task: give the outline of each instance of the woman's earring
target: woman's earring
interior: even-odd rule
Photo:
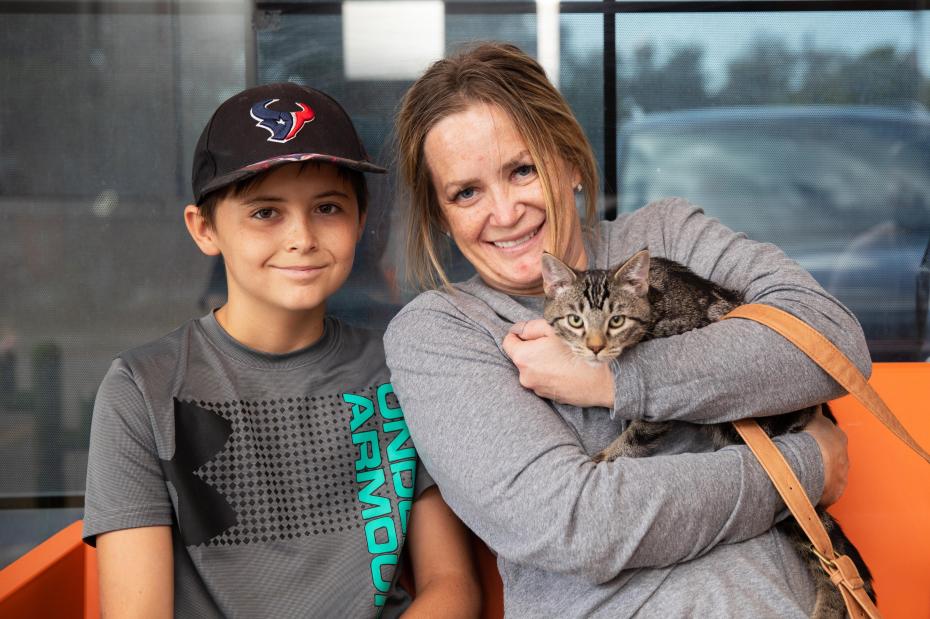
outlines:
[[[581,183],[578,183],[574,188],[575,192],[577,193],[581,193],[583,186]]]

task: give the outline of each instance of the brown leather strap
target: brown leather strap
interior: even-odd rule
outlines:
[[[830,577],[832,583],[839,588],[848,612],[855,619],[881,619],[881,615],[864,588],[864,584],[851,558],[846,555],[839,555],[832,562],[821,560],[821,565]]]
[[[761,304],[749,304],[738,307],[722,318],[741,318],[753,320],[769,327],[790,341],[812,359],[853,396],[903,442],[926,461],[930,464],[930,456],[911,436],[872,387],[868,383],[856,366],[824,336],[799,319],[775,307]]]
[[[864,584],[851,559],[845,555],[836,555],[825,529],[796,477],[781,454],[754,419],[735,421],[734,426],[760,462],[788,507],[810,540],[823,568],[833,583],[839,588],[850,616],[856,619],[876,619],[881,616],[864,589]],[[930,463],[930,455],[914,440],[855,366],[826,338],[804,322],[781,310],[768,305],[751,304],[738,307],[723,318],[741,318],[753,320],[769,327],[783,336],[804,352],[850,393],[900,439],[926,461]]]
[[[797,478],[778,449],[754,419],[744,419],[733,422],[734,427],[758,460],[772,481],[778,492],[811,542],[823,568],[832,582],[839,588],[848,612],[853,619],[880,619],[881,615],[864,589],[864,583],[851,559],[845,555],[836,555],[828,535],[820,519]]]
[[[834,557],[829,537],[798,479],[779,451],[754,419],[744,419],[733,422],[734,427],[757,458],[803,530],[817,550],[829,559]]]

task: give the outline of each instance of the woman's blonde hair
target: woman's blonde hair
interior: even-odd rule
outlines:
[[[585,198],[585,224],[593,225],[599,183],[594,155],[584,132],[563,97],[549,81],[540,65],[516,46],[502,43],[483,43],[432,64],[404,95],[396,120],[397,154],[401,177],[407,193],[404,197],[408,211],[406,259],[409,278],[425,289],[450,285],[442,264],[443,219],[424,155],[424,144],[427,134],[439,121],[476,103],[495,105],[507,113],[524,141],[537,168],[544,195],[548,229],[547,250],[560,256],[577,221],[575,209],[560,208],[554,196],[561,195],[561,183],[569,182],[553,165],[558,156],[579,174]],[[553,189],[553,176],[559,186]]]

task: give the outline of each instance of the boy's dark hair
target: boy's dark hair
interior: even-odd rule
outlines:
[[[236,197],[250,190],[262,182],[268,174],[277,168],[273,168],[222,187],[205,195],[197,205],[200,214],[209,226],[213,229],[215,222],[215,211],[220,201],[230,196]],[[357,200],[359,217],[363,216],[367,210],[368,197],[367,182],[364,173],[340,166],[334,166],[340,179],[347,181],[353,188]],[[299,174],[304,174],[309,166],[319,166],[322,162],[312,161],[300,162]]]

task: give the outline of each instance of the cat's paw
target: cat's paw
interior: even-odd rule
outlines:
[[[609,451],[605,449],[592,457],[592,461],[596,463],[612,461],[617,455],[611,455]]]

